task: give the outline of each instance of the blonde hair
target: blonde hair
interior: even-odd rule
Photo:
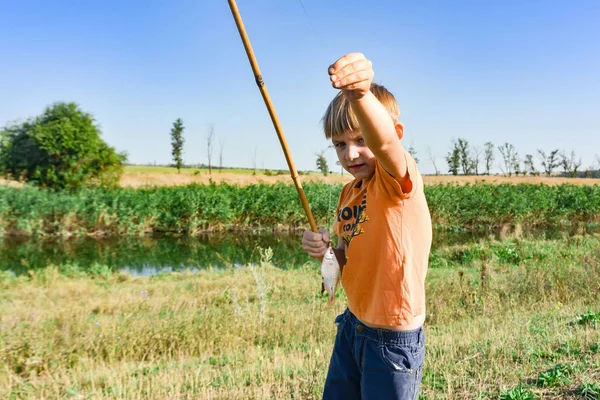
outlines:
[[[330,103],[322,119],[325,135],[327,139],[341,135],[348,132],[353,132],[359,130],[359,123],[350,105],[349,101],[345,96],[341,90]],[[370,90],[383,105],[395,122],[399,122],[400,112],[398,104],[393,95],[383,86],[372,82]]]

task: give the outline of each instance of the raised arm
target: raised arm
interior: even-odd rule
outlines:
[[[360,125],[361,132],[366,144],[387,172],[395,178],[400,184],[404,188],[408,175],[405,154],[401,141],[403,134],[403,127],[401,123],[393,119],[385,108],[373,94],[370,90],[374,74],[371,61],[367,60],[362,53],[351,53],[342,57],[329,67],[330,79],[334,88],[340,89],[348,99]]]

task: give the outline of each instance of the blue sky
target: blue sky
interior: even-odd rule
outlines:
[[[319,122],[335,91],[328,83],[327,66],[347,52],[360,51],[373,61],[375,80],[392,90],[400,104],[405,131],[404,145],[416,148],[422,173],[435,172],[426,151],[430,149],[440,170],[447,171],[444,159],[453,139],[464,137],[473,145],[512,143],[522,156],[557,148],[580,155],[584,166],[592,165],[600,154],[600,1],[502,0],[409,1],[237,0],[239,8],[298,170],[315,169],[315,154],[327,148]],[[254,79],[226,0],[196,1],[57,1],[0,0],[0,125],[36,115],[54,101],[74,101],[97,118],[107,143],[129,154],[130,163],[171,162],[169,134],[173,120],[182,118],[186,127],[185,163],[206,163],[208,125],[214,125],[215,136],[212,164],[218,163],[219,146],[223,145],[223,163],[227,166],[252,167],[255,159],[258,168],[287,168],[285,158]],[[325,152],[333,170],[336,158],[332,149]]]

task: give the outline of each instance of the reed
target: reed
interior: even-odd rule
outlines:
[[[50,192],[27,186],[20,188],[0,187],[0,235],[51,236],[119,235],[140,236],[158,232],[181,235],[196,235],[208,231],[234,229],[306,229],[306,217],[294,186],[285,184],[237,186],[225,184],[214,185],[192,185],[180,187],[124,188],[112,191],[100,190],[84,190],[76,192]],[[555,186],[523,184],[519,185],[498,185],[478,184],[464,186],[448,185],[426,186],[425,190],[434,226],[439,231],[471,231],[508,226],[551,226],[564,225],[575,226],[600,223],[600,186],[581,186],[567,185]],[[318,226],[326,226],[332,220],[341,186],[315,183],[307,183],[304,188]]]

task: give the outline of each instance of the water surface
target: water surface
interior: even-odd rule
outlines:
[[[191,270],[192,271],[209,268],[228,268],[260,262],[260,249],[272,248],[273,252],[272,264],[281,269],[296,268],[308,262],[313,262],[306,254],[301,246],[302,232],[288,233],[267,233],[229,232],[216,234],[207,234],[195,237],[174,237],[166,236],[146,237],[78,238],[48,240],[36,238],[5,238],[0,241],[0,270],[11,271],[17,274],[21,274],[53,265],[58,267],[68,265],[84,270],[101,265],[113,271],[121,270],[136,275],[150,275],[163,272]],[[503,232],[483,232],[476,233],[434,233],[433,251],[442,246],[470,243],[500,239]],[[529,239],[549,239],[571,234],[570,229],[540,229],[520,234]]]

